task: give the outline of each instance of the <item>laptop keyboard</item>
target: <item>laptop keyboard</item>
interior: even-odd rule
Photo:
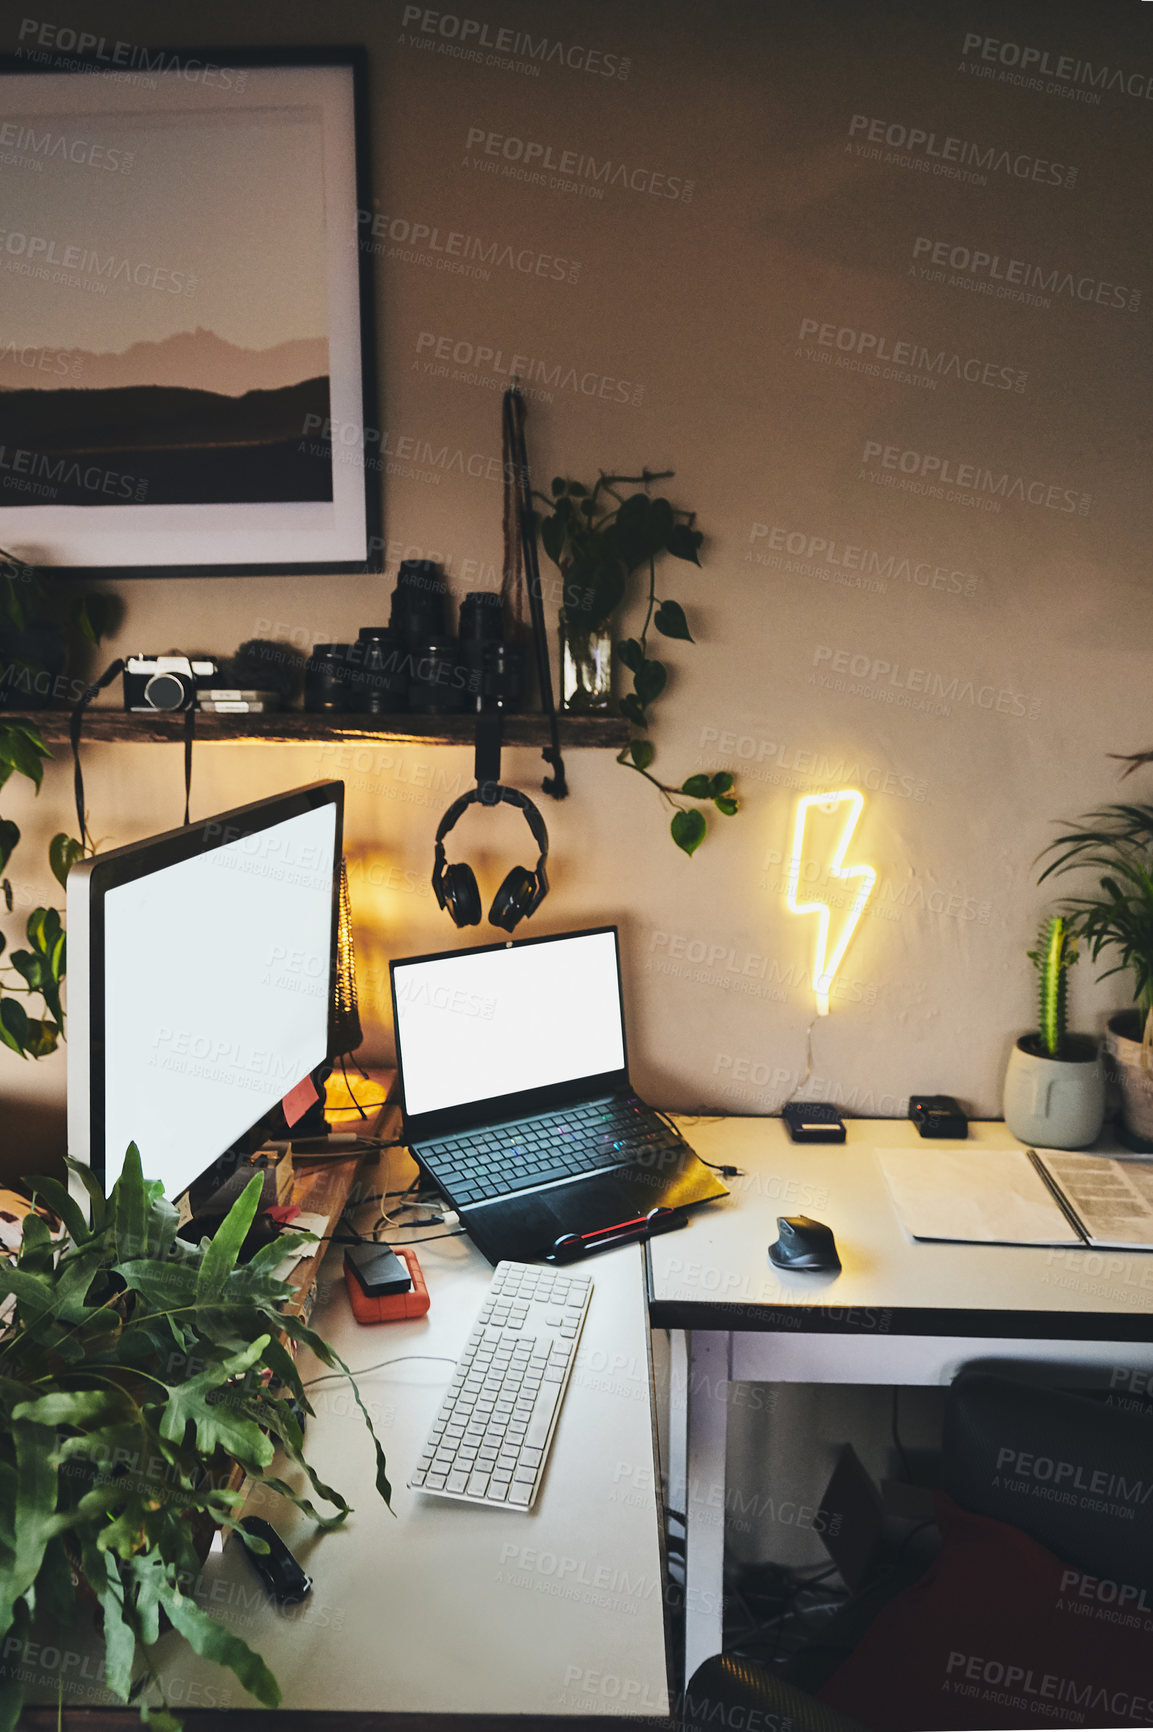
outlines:
[[[662,1150],[685,1146],[643,1103],[610,1098],[503,1125],[498,1124],[416,1146],[420,1159],[457,1206],[599,1169],[631,1163]]]

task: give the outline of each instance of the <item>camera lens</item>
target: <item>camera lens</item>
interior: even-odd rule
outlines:
[[[163,672],[155,674],[148,679],[144,689],[144,697],[147,704],[155,710],[171,712],[189,707],[189,684],[177,674]]]
[[[459,652],[464,688],[464,708],[474,712],[512,711],[518,708],[523,694],[523,665],[519,647],[503,642],[504,616],[502,597],[494,592],[469,592],[461,603]]]
[[[460,611],[459,636],[462,642],[470,640],[504,640],[504,614],[502,597],[497,592],[469,592],[464,596]]]
[[[433,561],[405,561],[400,567],[392,599],[389,630],[410,641],[446,637],[448,630],[447,619],[448,589],[439,567]]]
[[[408,708],[409,652],[403,640],[395,633],[384,628],[360,628],[358,644],[363,656],[362,665],[355,671],[353,708],[362,713],[385,714],[401,712]]]
[[[341,713],[348,708],[348,695],[346,683],[349,671],[348,656],[351,646],[346,644],[315,644],[306,668],[304,708],[308,711],[318,713]]]
[[[408,697],[412,712],[427,714],[453,714],[464,708],[465,680],[458,659],[456,642],[446,637],[428,637],[408,645],[409,667]]]

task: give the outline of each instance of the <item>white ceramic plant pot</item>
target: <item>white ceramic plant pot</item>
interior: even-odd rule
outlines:
[[[1086,1036],[1066,1037],[1067,1058],[1053,1059],[1033,1049],[1040,1037],[1030,1034],[1019,1038],[1010,1056],[1004,1084],[1003,1107],[1006,1126],[1020,1142],[1034,1146],[1068,1149],[1088,1148],[1096,1139],[1104,1122],[1106,1102],[1104,1066],[1096,1040]]]
[[[1109,1055],[1111,1076],[1120,1087],[1123,1127],[1136,1138],[1153,1146],[1153,1056],[1141,1043],[1141,1019],[1137,1011],[1126,1011],[1112,1017],[1107,1024],[1106,1049]]]

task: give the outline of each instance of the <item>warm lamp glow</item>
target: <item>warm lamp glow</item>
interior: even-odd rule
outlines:
[[[876,880],[876,871],[868,865],[844,865],[845,855],[864,806],[863,796],[856,790],[848,789],[833,793],[815,793],[803,796],[797,804],[788,874],[786,902],[790,910],[798,914],[818,914],[819,924],[814,954],[813,983],[819,1015],[828,1015],[829,995],[837,972]],[[801,903],[797,899],[802,868],[805,828],[809,812],[814,806],[828,816],[843,806],[845,814],[842,830],[829,862],[828,873],[831,878],[846,882],[857,881],[857,888],[835,945],[829,949],[830,909],[827,901],[817,900]]]

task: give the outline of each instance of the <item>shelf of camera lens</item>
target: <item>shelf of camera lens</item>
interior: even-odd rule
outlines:
[[[471,746],[477,717],[469,714],[433,715],[413,713],[388,715],[312,713],[290,710],[241,714],[197,712],[194,737],[200,742],[265,742],[385,740],[401,743]],[[115,706],[90,707],[83,721],[84,740],[135,743],[183,741],[186,723],[183,712],[129,713]],[[561,746],[620,749],[631,736],[630,724],[623,717],[563,714],[558,718]],[[0,721],[25,720],[49,746],[68,743],[70,711],[66,709],[29,710],[21,716],[0,711]],[[548,717],[535,713],[504,715],[504,743],[510,746],[541,746],[549,742]]]

